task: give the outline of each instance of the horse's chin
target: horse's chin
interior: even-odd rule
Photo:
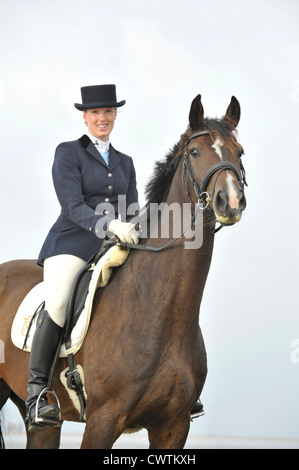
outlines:
[[[240,213],[237,214],[233,217],[223,216],[215,212],[215,215],[218,222],[225,226],[229,226],[233,225],[237,223],[241,220],[242,214]]]

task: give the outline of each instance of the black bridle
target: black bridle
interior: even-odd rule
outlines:
[[[205,203],[204,210],[213,199],[217,180],[221,172],[225,170],[231,170],[235,175],[242,189],[247,185],[245,171],[240,157],[240,171],[233,163],[222,161],[217,163],[208,169],[201,182],[196,175],[193,168],[188,150],[188,145],[193,139],[204,135],[208,135],[209,131],[203,131],[195,132],[185,143],[185,148],[183,169],[182,180],[186,195],[193,208],[195,207],[190,194],[186,177],[188,175],[193,188],[199,203]],[[208,194],[207,189],[209,183],[212,177],[217,171],[212,190],[211,195]]]
[[[192,200],[189,190],[186,176],[188,175],[195,192],[200,209],[206,209],[213,198],[217,180],[221,172],[225,170],[231,170],[235,174],[242,189],[247,185],[245,171],[240,157],[240,171],[233,163],[221,161],[209,168],[201,181],[199,180],[194,171],[191,161],[187,146],[194,138],[210,134],[209,131],[203,130],[204,131],[199,131],[190,136],[188,140],[185,143],[185,148],[183,169],[182,180],[186,195],[194,210],[190,224],[180,235],[180,236],[173,239],[166,244],[160,247],[155,247],[123,242],[119,240],[115,240],[115,243],[125,248],[130,248],[140,250],[158,252],[167,248],[182,237],[188,229],[196,223],[196,212],[195,205]],[[206,191],[212,176],[217,172],[213,186],[211,196]],[[221,229],[223,225],[220,225],[215,231],[215,233]],[[206,203],[204,207],[201,207],[202,203]]]

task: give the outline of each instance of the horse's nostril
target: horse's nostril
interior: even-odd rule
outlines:
[[[239,194],[239,206],[240,210],[244,210],[246,207],[246,199],[244,194],[243,191],[240,191]]]
[[[226,193],[222,191],[219,191],[216,197],[215,204],[216,208],[223,213],[224,213],[227,207],[228,202],[228,198]]]

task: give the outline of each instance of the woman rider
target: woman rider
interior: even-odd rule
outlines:
[[[88,130],[87,134],[75,141],[61,143],[56,149],[52,173],[54,186],[61,208],[61,213],[49,232],[43,245],[37,263],[43,267],[43,272],[45,291],[45,306],[39,316],[31,350],[29,367],[28,396],[26,403],[28,429],[32,431],[40,429],[45,424],[35,422],[36,414],[36,402],[41,392],[47,385],[50,372],[66,319],[66,308],[73,281],[79,271],[93,255],[99,251],[107,230],[124,241],[131,243],[138,243],[139,235],[129,217],[122,221],[118,217],[118,196],[125,196],[126,208],[133,204],[138,208],[138,197],[134,165],[131,157],[114,149],[110,142],[110,135],[113,129],[117,115],[117,108],[124,105],[125,101],[117,102],[115,85],[99,85],[81,87],[82,104],[75,104],[76,108],[81,111]],[[59,407],[48,403],[46,393],[38,401],[38,417],[54,423],[59,421]],[[96,210],[99,204],[109,208],[102,211]]]

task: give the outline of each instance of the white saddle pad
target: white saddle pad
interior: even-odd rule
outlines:
[[[71,353],[75,354],[81,347],[88,330],[93,300],[95,292],[98,287],[104,287],[108,282],[113,268],[122,265],[126,260],[130,251],[122,249],[118,246],[112,246],[107,252],[99,261],[98,263],[90,268],[93,272],[88,290],[88,294],[86,298],[84,307],[77,322],[72,331],[71,336],[71,347],[67,350],[65,344],[61,345],[60,357],[66,357]],[[24,342],[31,319],[38,308],[44,301],[44,283],[42,282],[34,287],[26,296],[22,302],[17,312],[12,325],[11,334],[11,338],[14,345],[19,348],[23,349]],[[31,326],[24,350],[30,352],[33,337],[35,332],[37,316],[36,316]]]

